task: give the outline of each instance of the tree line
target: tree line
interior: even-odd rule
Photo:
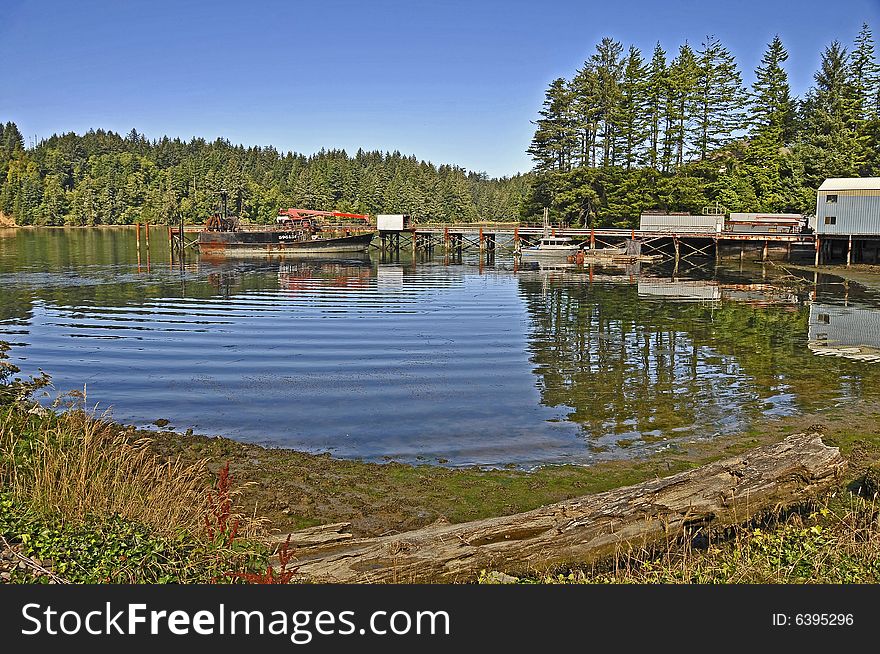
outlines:
[[[671,55],[658,43],[648,59],[636,48],[605,37],[571,79],[559,78],[550,83],[528,152],[535,162],[532,172],[496,179],[451,165],[437,165],[397,152],[325,150],[310,156],[263,147],[246,147],[221,139],[147,139],[134,129],[125,136],[103,130],[55,135],[27,149],[15,123],[0,123],[0,212],[20,224],[73,225],[124,224],[135,222],[199,222],[217,210],[220,189],[227,190],[233,212],[253,222],[272,223],[279,208],[292,207],[362,213],[408,213],[421,221],[489,221],[536,218],[549,206],[553,221],[576,225],[631,227],[643,211],[700,212],[711,206],[737,211],[812,213],[816,190],[825,178],[880,175],[880,75],[871,28],[865,24],[849,48],[836,40],[824,49],[814,83],[802,99],[792,95],[785,66],[789,55],[778,35],[768,45],[748,89],[733,55],[717,38],[708,35],[697,48],[685,42]]]
[[[325,150],[310,156],[290,152],[282,153],[271,147],[244,147],[219,138],[211,143],[202,138],[149,140],[134,129],[125,136],[99,129],[80,135],[73,133],[54,135],[27,149],[15,123],[0,123],[0,212],[13,218],[19,225],[108,225],[140,222],[175,223],[182,217],[188,222],[200,222],[218,210],[220,189],[228,192],[230,211],[253,222],[272,223],[280,208],[292,207],[360,213],[407,213],[422,221],[507,220],[518,217],[530,174],[495,179],[451,165],[437,165],[395,152],[359,151],[351,157],[343,150]]]
[[[647,60],[638,48],[605,37],[571,79],[558,78],[549,85],[528,153],[533,157],[535,177],[523,205],[523,215],[538,215],[542,207],[549,206],[554,220],[579,225],[627,227],[636,224],[641,211],[698,212],[719,206],[734,211],[813,213],[817,188],[826,177],[872,176],[880,174],[880,76],[871,29],[865,23],[849,49],[836,40],[824,49],[813,85],[803,98],[793,97],[784,65],[789,55],[778,35],[767,45],[750,88],[745,88],[735,56],[716,38],[708,35],[697,48],[685,42],[672,56],[658,43]]]

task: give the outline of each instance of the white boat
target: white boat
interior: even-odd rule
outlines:
[[[537,245],[522,248],[520,253],[523,258],[548,259],[552,260],[561,259],[565,260],[570,256],[574,255],[581,249],[580,245],[574,243],[571,238],[564,236],[556,236],[551,233],[548,208],[544,208],[543,219],[543,234]]]
[[[581,249],[579,245],[573,242],[571,238],[562,236],[546,236],[541,238],[538,244],[533,246],[522,248],[521,255],[525,257],[564,259],[575,254]]]

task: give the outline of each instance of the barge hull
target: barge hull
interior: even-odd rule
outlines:
[[[326,239],[318,239],[303,241],[285,239],[287,232],[200,232],[198,242],[200,254],[222,254],[228,256],[259,256],[268,254],[275,255],[301,255],[320,256],[325,254],[366,252],[370,246],[374,233]]]

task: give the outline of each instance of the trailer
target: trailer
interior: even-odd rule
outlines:
[[[661,214],[641,214],[640,219],[639,231],[655,233],[659,232],[668,233],[692,234],[696,233],[703,234],[716,234],[721,233],[724,222],[724,215]]]
[[[805,225],[805,219],[802,214],[786,213],[751,213],[731,212],[725,222],[724,231],[732,233],[744,233],[765,234],[778,233],[782,234],[801,233]]]

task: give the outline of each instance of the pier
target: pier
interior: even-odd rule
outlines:
[[[720,261],[730,259],[790,260],[793,255],[810,256],[817,252],[815,235],[811,233],[757,233],[673,231],[645,231],[636,229],[550,227],[550,236],[566,236],[585,245],[585,250],[599,250],[603,248],[618,248],[632,241],[640,253],[660,255],[665,259],[680,261],[700,258]],[[502,248],[517,253],[523,248],[537,243],[545,232],[544,227],[514,223],[463,223],[459,224],[431,224],[415,225],[407,229],[392,231],[380,231],[372,246],[384,252],[398,252],[402,249],[410,249],[414,252],[432,253],[439,248],[448,253],[460,254],[467,250],[478,250],[481,254],[490,257]]]

